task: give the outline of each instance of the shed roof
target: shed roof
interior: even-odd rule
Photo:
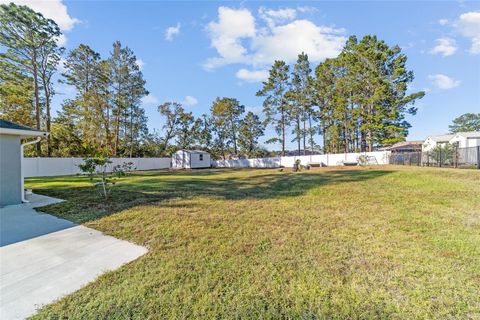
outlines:
[[[0,134],[16,135],[23,136],[28,136],[32,137],[37,136],[43,136],[48,134],[47,132],[38,130],[25,126],[19,124],[14,122],[3,119],[0,119]]]

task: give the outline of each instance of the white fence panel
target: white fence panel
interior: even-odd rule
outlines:
[[[301,156],[292,156],[271,158],[251,159],[227,160],[221,160],[213,161],[213,167],[238,168],[245,168],[249,167],[256,168],[277,168],[282,166],[285,167],[292,167],[297,159],[299,159],[302,165],[306,165],[310,163],[318,163],[324,166],[333,166],[342,165],[343,162],[357,162],[360,155],[364,155],[371,157],[374,163],[381,164],[388,164],[388,156],[389,152],[381,151],[377,152],[357,153],[330,154]]]
[[[22,165],[25,177],[57,176],[66,175],[72,175],[82,173],[78,166],[83,163],[83,158],[40,158],[24,158]],[[170,158],[111,158],[112,163],[109,167],[111,171],[115,165],[120,165],[126,162],[132,162],[135,171],[148,170],[166,169],[170,168]]]
[[[262,158],[250,159],[228,160],[216,160],[212,162],[212,167],[235,168],[275,168],[280,167],[280,160],[279,156],[274,158]]]

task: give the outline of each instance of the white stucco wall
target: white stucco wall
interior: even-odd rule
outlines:
[[[448,142],[451,144],[453,144],[458,143],[458,147],[460,148],[464,148],[468,147],[467,142],[468,139],[467,138],[460,135],[456,135]]]
[[[468,147],[475,147],[480,146],[480,138],[472,138],[468,139]]]
[[[435,148],[436,144],[437,145],[436,141],[430,138],[427,138],[422,145],[422,151],[425,152],[430,151]]]

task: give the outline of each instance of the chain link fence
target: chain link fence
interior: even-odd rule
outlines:
[[[437,148],[431,151],[425,152],[421,152],[391,153],[389,159],[390,164],[400,165],[423,166],[442,167],[465,168],[475,168],[480,169],[480,146],[465,148],[454,147],[448,148]]]

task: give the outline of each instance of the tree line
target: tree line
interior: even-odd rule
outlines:
[[[3,50],[0,54],[0,111],[2,117],[51,133],[46,142],[38,144],[31,154],[50,156],[155,156],[168,155],[178,149],[196,148],[210,151],[214,157],[225,158],[229,155],[255,157],[266,156],[271,154],[259,143],[269,125],[275,129],[276,137],[266,138],[266,143],[275,143],[281,146],[281,155],[285,154],[289,140],[294,143],[298,154],[306,154],[307,150],[314,152],[338,152],[371,151],[378,147],[404,140],[410,126],[405,117],[416,112],[413,102],[424,96],[424,92],[407,94],[407,86],[413,79],[413,72],[406,68],[407,58],[398,46],[391,47],[374,36],[366,36],[359,40],[355,36],[350,37],[338,57],[324,60],[313,71],[306,53],[301,53],[293,67],[282,61],[275,61],[269,71],[269,76],[257,93],[263,100],[263,115],[245,111],[245,107],[235,98],[219,97],[213,102],[208,113],[196,117],[176,101],[162,103],[157,109],[165,121],[161,131],[148,131],[146,114],[140,102],[148,93],[145,80],[132,50],[118,41],[114,43],[108,57],[103,58],[88,45],[82,44],[67,53],[56,43],[61,34],[55,22],[24,6],[0,5],[0,44]],[[74,98],[64,100],[56,117],[51,116],[51,102],[55,92],[55,80],[75,88]]]

